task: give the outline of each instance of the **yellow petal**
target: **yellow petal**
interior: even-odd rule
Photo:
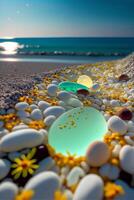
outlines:
[[[31,159],[33,160],[30,160],[31,165],[32,164],[36,162],[38,160],[34,159]]]
[[[21,157],[23,160],[27,160],[26,156],[24,155],[25,154],[21,155]]]
[[[27,158],[28,160],[29,158],[29,160],[33,158],[37,150],[38,149],[34,148],[28,153]]]
[[[11,167],[14,168],[18,167],[18,164],[12,164]]]
[[[19,178],[21,174],[21,172],[18,172],[14,177],[15,180]]]
[[[21,163],[21,160],[19,158],[15,158],[15,160],[14,161],[19,164]]]
[[[24,178],[28,175],[28,171],[25,169],[24,168],[22,175]]]
[[[39,168],[39,165],[32,165],[31,168],[35,169]]]
[[[17,173],[22,171],[22,167],[17,167],[19,168],[14,169],[11,174],[13,175]]]
[[[34,170],[30,168],[29,167],[28,172],[31,174],[35,173],[34,172]]]

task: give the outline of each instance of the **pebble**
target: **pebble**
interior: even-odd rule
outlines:
[[[38,109],[38,106],[34,104],[32,104],[28,107],[33,110],[35,109]]]
[[[17,116],[21,119],[23,119],[29,117],[31,115],[29,113],[23,110],[19,110],[17,113]]]
[[[65,109],[63,107],[59,106],[52,106],[48,108],[43,112],[43,114],[46,118],[47,117],[51,115],[55,115],[53,116],[58,117],[65,112]]]
[[[43,111],[49,107],[50,107],[50,104],[47,102],[43,101],[39,101],[38,105],[41,111],[42,110]]]
[[[1,180],[7,176],[10,170],[10,162],[8,160],[4,159],[0,159],[0,180]]]
[[[60,182],[59,178],[57,174],[53,172],[42,172],[35,176],[30,179],[27,183],[25,187],[26,190],[33,190],[35,192],[33,197],[32,200],[42,199],[47,200],[53,200],[54,198],[54,193],[58,190],[60,189]]]
[[[116,166],[112,165],[108,163],[106,164],[104,164],[104,165],[100,167],[99,172],[102,177],[109,178],[111,180],[115,180],[119,177],[120,171],[120,169]]]
[[[85,173],[82,168],[78,167],[74,167],[69,173],[66,179],[67,179],[67,185],[68,187],[72,186],[76,184],[78,184],[78,183],[80,179],[80,178],[84,177]]]
[[[46,117],[44,121],[45,125],[47,126],[51,126],[52,124],[56,119],[57,118],[53,115],[50,115]]]
[[[112,130],[110,131],[121,133],[119,134],[123,135],[127,132],[128,128],[126,123],[121,119],[117,116],[112,116],[108,121],[108,126],[109,130]]]
[[[14,200],[16,195],[17,195],[18,191],[18,189],[17,185],[11,182],[6,181],[6,182],[1,183],[0,186],[0,199],[3,200]]]
[[[80,182],[74,194],[73,200],[102,200],[103,198],[103,191],[104,185],[103,180],[99,176],[94,174],[90,174],[90,175],[85,176]]]
[[[71,98],[71,94],[68,92],[64,91],[60,91],[60,93],[59,91],[57,95],[58,99],[62,100],[60,101],[65,101],[65,102],[69,100]]]
[[[21,124],[16,126],[11,130],[14,131],[26,129],[30,128],[25,124]]]
[[[126,108],[122,108],[117,114],[121,119],[126,120],[131,120],[133,116],[131,111],[130,110]]]
[[[112,107],[116,107],[120,106],[120,104],[118,100],[111,100],[110,103]]]
[[[122,147],[120,146],[122,145],[116,144],[113,150],[112,149],[112,153],[113,157],[118,157],[119,155],[119,153]]]
[[[119,156],[120,160],[120,164],[123,170],[131,174],[134,174],[134,147],[127,145],[125,145],[121,150]]]
[[[17,110],[24,110],[29,107],[29,104],[25,102],[20,102],[16,104],[15,107]]]
[[[33,129],[23,129],[25,130],[20,130],[12,132],[9,134],[3,137],[0,141],[0,150],[3,152],[10,152],[20,150],[25,148],[29,148],[37,146],[43,143],[44,139],[44,135],[37,131]]]
[[[0,139],[4,136],[10,132],[6,129],[2,129],[1,131],[0,129]]]
[[[8,156],[9,160],[14,161],[14,159],[21,156],[21,153],[19,152],[12,152],[8,154]]]
[[[39,162],[39,168],[35,171],[35,175],[40,173],[44,171],[49,171],[54,167],[55,163],[55,161],[50,157],[48,157]]]
[[[47,88],[47,91],[48,95],[53,97],[56,96],[56,93],[58,89],[58,86],[54,84],[49,84]]]
[[[88,162],[90,166],[97,167],[98,167],[106,163],[110,157],[111,154],[108,146],[106,143],[100,141],[96,141],[92,143],[87,150],[86,155],[87,162]]]
[[[34,120],[42,120],[43,118],[43,116],[40,110],[41,109],[34,109],[32,112],[30,117]]]
[[[70,98],[68,102],[66,103],[70,106],[75,107],[82,107],[83,105],[83,103],[79,100],[74,98]]]
[[[89,95],[89,91],[85,89],[81,89],[77,90],[77,92],[78,95],[88,96]]]

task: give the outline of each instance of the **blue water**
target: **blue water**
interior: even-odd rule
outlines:
[[[109,60],[118,59],[124,57],[133,52],[134,52],[134,38],[15,38],[13,39],[0,39],[0,44],[4,42],[15,42],[19,45],[18,46],[13,55],[9,53],[8,55],[3,54],[3,50],[0,45],[0,58],[17,58],[15,57],[20,58],[24,60],[29,60],[33,59],[37,61],[38,60],[47,60],[51,61],[60,60],[64,60],[69,61],[67,60],[78,61],[89,62],[94,60],[96,61]]]

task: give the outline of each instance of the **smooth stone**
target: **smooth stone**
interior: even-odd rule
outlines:
[[[34,104],[32,104],[28,107],[33,110],[35,109],[38,109],[38,106]]]
[[[119,156],[120,160],[120,164],[123,170],[133,175],[134,173],[134,147],[132,146],[126,145],[124,146],[123,146],[120,152]]]
[[[56,152],[66,155],[68,150],[71,154],[75,154],[83,156],[85,155],[86,151],[89,146],[89,144],[93,142],[96,138],[101,140],[106,132],[107,132],[107,124],[104,117],[103,116],[99,111],[91,107],[79,107],[77,108],[73,108],[72,110],[68,111],[63,114],[57,119],[55,121],[52,125],[49,130],[48,139],[49,144],[54,148]],[[81,143],[81,147],[80,149],[80,145]]]
[[[0,132],[0,139],[9,133],[10,132],[6,129],[2,129]]]
[[[108,127],[111,131],[121,133],[119,134],[123,135],[127,132],[128,128],[126,123],[121,119],[117,116],[112,116],[108,121]]]
[[[15,105],[15,109],[20,110],[24,110],[29,107],[29,104],[25,102],[20,102]]]
[[[86,156],[87,162],[88,162],[90,166],[97,167],[98,167],[106,163],[110,157],[111,153],[107,144],[103,142],[99,141],[97,141],[93,142],[91,145],[90,143],[88,150],[87,148]]]
[[[91,78],[88,76],[86,75],[82,75],[78,77],[77,83],[81,84],[89,88],[91,88],[93,84],[93,82]]]
[[[126,120],[131,120],[133,116],[132,112],[128,109],[126,108],[122,108],[117,114],[121,119]]]
[[[57,118],[53,115],[49,115],[51,116],[46,117],[44,121],[45,125],[49,126],[53,125],[52,124],[56,119]]]
[[[41,173],[41,172],[50,171],[52,167],[53,168],[55,164],[55,161],[50,157],[48,157],[39,162],[39,168],[35,171],[35,175]]]
[[[119,81],[128,81],[129,80],[129,76],[126,74],[122,74],[118,77]]]
[[[63,101],[68,101],[69,99],[70,97],[71,99],[71,94],[68,92],[64,91],[60,91],[60,93],[59,91],[57,95],[58,99],[59,99]]]
[[[9,161],[5,159],[0,159],[0,180],[1,180],[7,176],[10,170],[10,167],[11,165]]]
[[[34,109],[31,114],[31,118],[34,120],[42,120],[43,118],[43,116],[40,110],[41,109]]]
[[[78,95],[88,96],[89,95],[89,91],[84,89],[81,89],[77,90],[77,92]]]
[[[33,190],[35,192],[33,197],[32,200],[40,200],[38,199],[47,200],[54,200],[54,193],[58,190],[60,189],[60,182],[59,177],[56,173],[52,172],[43,172],[31,178],[27,183],[25,187],[25,190]]]
[[[23,110],[20,110],[17,112],[17,116],[21,119],[29,117],[31,115],[29,113]]]
[[[6,182],[1,183],[0,186],[0,199],[3,200],[15,200],[15,198],[18,192],[18,188],[17,185],[11,182],[6,181]]]
[[[18,125],[13,128],[12,131],[22,130],[23,129],[28,129],[30,128],[26,125],[24,124],[22,125]]]
[[[25,130],[20,130],[12,132],[9,134],[3,137],[0,141],[0,150],[3,152],[8,152],[17,151],[25,148],[29,148],[37,146],[43,143],[44,139],[44,135],[37,131],[33,129],[23,129]]]
[[[49,107],[50,107],[50,104],[47,102],[43,101],[39,101],[38,105],[41,111],[42,110],[43,111]]]
[[[66,82],[62,82],[58,85],[59,89],[64,90],[70,92],[76,93],[78,89],[84,89],[88,90],[88,87],[84,86],[84,85],[73,82],[64,81]]]
[[[53,116],[58,117],[65,112],[65,109],[63,107],[59,106],[52,106],[48,108],[43,112],[43,114],[46,118],[47,117],[51,115],[55,115]]]
[[[95,91],[99,89],[100,87],[100,86],[97,82],[96,84],[93,84],[92,88],[91,86],[91,90]]]
[[[54,84],[49,84],[47,88],[47,91],[48,95],[54,97],[52,96],[56,96],[56,93],[58,89],[58,86]]]
[[[120,106],[120,104],[118,100],[111,100],[110,102],[111,106],[116,107]]]
[[[78,167],[74,167],[69,173],[66,179],[67,181],[67,186],[69,187],[74,185],[78,183],[80,179],[80,178],[84,177],[85,173],[82,168]]]
[[[66,103],[64,101],[60,101],[59,100],[58,105],[65,108],[66,107]]]
[[[70,98],[68,102],[66,103],[70,106],[75,107],[82,107],[83,105],[83,103],[79,100],[74,98]]]
[[[90,174],[90,175],[85,176],[80,182],[74,194],[73,200],[102,200],[103,198],[103,191],[104,185],[103,180],[99,176],[94,174]]]
[[[110,180],[114,180],[118,179],[120,173],[120,169],[116,166],[112,165],[108,163],[106,164],[104,164],[104,165],[100,167],[99,172],[102,177],[109,178]]]
[[[52,84],[58,85],[59,84],[58,81],[54,80],[53,79]]]

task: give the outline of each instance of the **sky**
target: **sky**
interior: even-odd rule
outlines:
[[[134,0],[0,0],[0,37],[134,37]]]

